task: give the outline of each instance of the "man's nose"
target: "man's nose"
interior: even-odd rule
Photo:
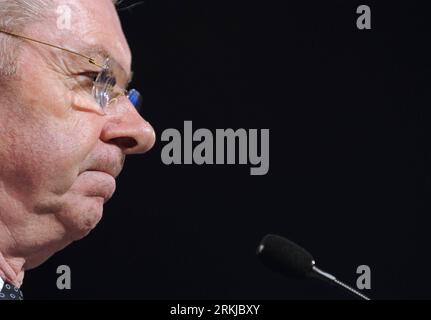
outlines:
[[[144,153],[151,149],[155,142],[155,133],[153,127],[140,115],[132,104],[128,100],[124,99],[114,107],[115,111],[107,115],[108,119],[103,128],[101,134],[101,138],[104,142],[116,144],[121,148],[124,154],[135,154]]]

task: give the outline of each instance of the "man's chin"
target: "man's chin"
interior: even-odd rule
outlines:
[[[30,269],[35,267],[42,263],[53,254],[67,246],[71,243],[81,239],[88,235],[97,225],[102,218],[104,204],[112,195],[115,189],[115,179],[111,176],[107,174],[99,172],[87,172],[78,176],[72,184],[68,191],[61,195],[50,193],[45,197],[38,201],[36,206],[33,206],[33,212],[37,214],[37,218],[33,224],[38,224],[45,231],[28,243],[28,247],[33,248],[37,248],[37,250],[32,249],[35,253],[26,267]]]
[[[112,176],[100,171],[86,171],[79,175],[66,196],[66,204],[60,214],[60,218],[64,224],[73,241],[79,240],[87,235],[92,230],[93,230],[101,219],[103,214],[103,206],[114,193],[116,185],[115,180]]]
[[[90,233],[97,225],[102,218],[103,214],[103,207],[105,199],[103,197],[95,196],[79,196],[72,200],[68,207],[70,207],[60,214],[60,218],[64,224],[66,229],[67,235],[72,241],[75,241],[81,239]]]

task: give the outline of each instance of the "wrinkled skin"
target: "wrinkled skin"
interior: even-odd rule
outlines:
[[[22,40],[14,39],[19,45],[16,75],[0,81],[0,277],[17,286],[21,286],[25,270],[38,266],[56,252],[73,242],[87,235],[101,219],[104,204],[112,195],[115,189],[115,179],[121,171],[126,155],[146,152],[154,145],[155,133],[150,124],[141,117],[125,97],[110,105],[105,115],[91,96],[91,79],[82,73],[100,70],[83,59],[56,49]],[[124,35],[114,6],[110,0],[86,1],[82,0],[54,0],[55,5],[47,13],[47,19],[29,25],[19,33],[83,53],[102,47],[118,62],[119,78],[124,86],[131,72],[131,53]],[[71,30],[57,29],[57,5],[68,5],[71,9]],[[103,64],[103,56],[96,55],[99,62]]]

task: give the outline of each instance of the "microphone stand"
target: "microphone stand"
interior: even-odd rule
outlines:
[[[371,300],[370,298],[354,289],[346,284],[340,281],[334,276],[320,269],[314,265],[314,260],[313,262],[312,270],[308,275],[309,277],[317,279],[322,280],[332,285],[335,285],[345,289],[353,296],[365,300]]]

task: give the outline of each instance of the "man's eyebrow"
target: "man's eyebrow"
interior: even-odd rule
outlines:
[[[89,57],[92,58],[96,59],[98,63],[103,63],[104,59],[111,57],[110,53],[104,48],[100,46],[93,46],[89,47],[86,47],[81,49],[80,52]]]

